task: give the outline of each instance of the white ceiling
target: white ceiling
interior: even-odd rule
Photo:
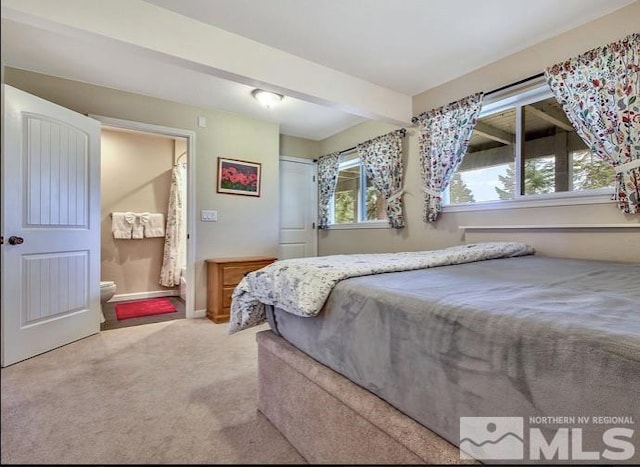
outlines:
[[[184,15],[352,75],[412,96],[620,8],[633,0],[349,0],[144,0]]]
[[[145,0],[149,4],[168,9],[182,15],[408,96],[412,96],[629,4],[635,0],[482,0],[233,0]],[[317,140],[325,138],[363,121],[363,113],[348,105],[323,106],[311,101],[323,101],[300,92],[297,98],[287,96],[276,109],[264,110],[250,97],[251,86],[244,80],[224,79],[202,69],[164,58],[159,54],[149,54],[126,42],[77,34],[60,27],[41,27],[42,21],[21,21],[21,15],[7,15],[3,4],[3,61],[9,66],[162,98],[197,106],[221,109],[279,123],[281,133]],[[179,43],[181,36],[169,37]],[[277,89],[280,83],[272,82],[272,88]]]
[[[365,120],[360,117],[323,106],[288,97],[275,108],[267,109],[260,106],[251,96],[252,87],[199,72],[151,57],[135,48],[116,42],[100,42],[99,54],[92,42],[3,19],[2,25],[5,42],[4,60],[6,65],[13,67],[140,94],[157,97],[198,107],[207,107],[246,115],[263,120],[280,122],[280,133],[317,140],[325,138]]]

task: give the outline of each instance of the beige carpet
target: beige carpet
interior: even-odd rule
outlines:
[[[164,322],[106,331],[1,370],[1,463],[154,463],[305,463],[303,459],[266,418],[257,412],[257,368],[255,332],[264,329],[265,325],[230,336],[226,336],[226,325],[217,325],[205,319]]]

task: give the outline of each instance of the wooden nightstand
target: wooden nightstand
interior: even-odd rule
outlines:
[[[275,257],[254,256],[252,257],[218,258],[206,259],[207,267],[207,317],[216,323],[228,322],[230,315],[231,298],[233,290],[246,274],[264,267],[277,260]]]

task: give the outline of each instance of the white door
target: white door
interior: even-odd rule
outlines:
[[[317,209],[317,198],[316,165],[309,160],[284,157],[280,157],[280,234],[279,259],[315,256],[317,255],[317,233],[316,229]]]
[[[3,119],[4,146],[2,156],[2,310],[2,366],[6,366],[98,332],[100,328],[99,276],[100,272],[100,125],[97,121],[9,86],[3,85],[5,103]]]

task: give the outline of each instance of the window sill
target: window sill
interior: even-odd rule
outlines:
[[[542,195],[532,195],[511,200],[492,201],[443,206],[442,213],[458,212],[499,210],[544,207],[571,206],[580,205],[605,204],[613,204],[616,202],[611,200],[611,191],[607,190],[598,190],[591,193],[584,193],[580,194],[572,193],[557,193]]]
[[[353,223],[337,224],[329,224],[327,230],[340,230],[363,229],[380,229],[391,228],[388,221],[372,221],[368,222]]]

